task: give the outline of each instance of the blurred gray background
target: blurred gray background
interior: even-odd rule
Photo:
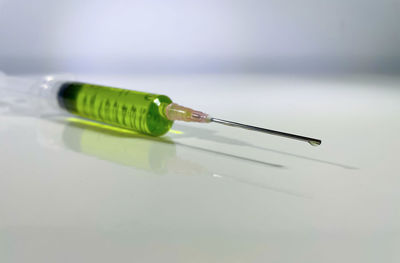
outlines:
[[[400,0],[296,0],[292,1],[284,0],[240,0],[171,0],[167,1],[77,0],[62,1],[46,0],[0,0],[0,70],[13,74],[57,71],[97,73],[168,73],[233,72],[282,73],[383,73],[398,74],[400,69]]]

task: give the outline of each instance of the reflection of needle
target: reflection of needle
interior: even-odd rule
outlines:
[[[239,183],[249,185],[249,186],[261,188],[265,190],[273,191],[286,194],[293,196],[305,198],[310,198],[310,197],[301,193],[297,193],[289,190],[273,187],[260,183],[256,182],[252,182],[235,176],[218,173],[218,174],[210,170],[199,163],[177,157],[173,158],[175,159],[169,161],[169,171],[179,174],[190,175],[201,175],[210,176],[210,175],[214,178],[224,180],[230,180]]]
[[[221,155],[233,158],[251,162],[257,163],[269,166],[276,168],[285,168],[285,166],[278,164],[271,163],[257,160],[252,159],[244,157],[234,155],[226,153],[216,151],[199,147],[183,144],[184,143],[175,142],[175,144],[186,147],[198,150],[203,151],[210,153],[215,153],[213,154]]]
[[[261,188],[272,191],[290,195],[293,196],[305,198],[309,199],[313,198],[311,196],[296,192],[288,190],[283,189],[281,188],[273,187],[266,185],[241,179],[234,176],[230,176],[215,174],[213,174],[213,177],[216,178],[226,179],[230,179],[237,182]]]
[[[276,150],[263,147],[245,142],[235,138],[227,137],[220,135],[216,134],[216,131],[198,127],[194,128],[188,126],[176,124],[175,123],[174,127],[180,130],[178,138],[191,137],[195,137],[204,140],[231,145],[248,146],[246,147],[255,148],[261,150],[294,157],[312,161],[317,162],[323,163],[340,167],[347,169],[358,169],[358,168],[343,164],[333,162],[304,156],[297,154]]]

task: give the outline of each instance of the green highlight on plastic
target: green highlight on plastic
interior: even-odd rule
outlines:
[[[168,132],[172,126],[173,122],[166,117],[165,113],[166,107],[172,103],[172,100],[167,96],[110,87],[76,82],[67,82],[63,83],[58,94],[58,101],[60,106],[69,112],[79,116],[119,127],[136,131],[153,136],[160,136]]]

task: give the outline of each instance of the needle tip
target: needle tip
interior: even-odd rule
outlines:
[[[317,146],[321,145],[321,140],[309,140],[308,143],[313,146]]]

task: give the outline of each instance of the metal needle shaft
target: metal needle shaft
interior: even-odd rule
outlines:
[[[307,142],[313,146],[316,146],[321,144],[321,140],[313,138],[287,133],[268,129],[257,127],[239,123],[229,121],[216,118],[211,118],[210,121],[213,122],[233,127],[237,127],[245,129],[250,130],[261,132],[273,135],[275,135],[288,138]]]

